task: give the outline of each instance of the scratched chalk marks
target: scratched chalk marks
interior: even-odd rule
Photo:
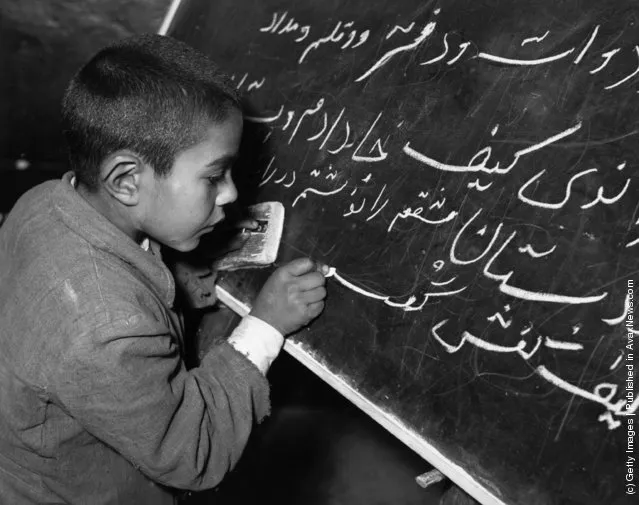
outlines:
[[[539,264],[533,268],[548,269],[552,255],[562,252],[559,243],[533,244],[523,236],[525,229],[505,229],[506,219],[498,222],[490,235],[486,227],[473,226],[488,212],[482,206],[470,215],[462,203],[483,192],[487,196],[512,185],[502,183],[513,171],[528,174],[511,195],[532,212],[550,212],[577,207],[583,216],[601,206],[610,207],[638,193],[632,175],[638,159],[619,158],[610,166],[575,165],[567,178],[558,178],[556,171],[566,172],[568,167],[544,167],[532,173],[526,168],[546,159],[553,148],[582,142],[596,118],[577,115],[557,129],[548,124],[544,136],[531,139],[509,137],[507,119],[494,117],[493,123],[475,125],[486,130],[485,143],[470,158],[459,159],[454,152],[444,152],[444,161],[428,153],[429,142],[382,106],[365,124],[352,119],[351,105],[338,106],[330,96],[321,95],[305,108],[283,104],[275,111],[246,117],[247,121],[267,127],[265,141],[276,131],[289,145],[305,144],[308,150],[320,152],[324,162],[305,170],[278,163],[277,155],[270,158],[258,185],[277,185],[292,193],[291,208],[312,204],[338,206],[345,224],[351,219],[361,226],[383,226],[389,241],[393,241],[402,222],[420,226],[423,234],[431,230],[445,230],[452,239],[446,256],[435,259],[429,285],[402,295],[354,281],[336,259],[329,276],[357,295],[399,311],[413,313],[428,310],[430,303],[456,297],[471,287],[459,281],[439,282],[436,273],[444,267],[477,267],[477,275],[493,282],[493,290],[514,300],[562,306],[598,304],[609,297],[609,286],[590,286],[588,293],[558,291],[553,288],[530,289],[515,282],[517,266],[505,270],[500,256],[508,248]],[[352,73],[352,84],[364,92],[371,79],[382,79],[401,58],[409,58],[413,68],[424,71],[431,67],[498,65],[501,69],[534,67],[561,74],[583,66],[586,78],[600,77],[588,86],[598,94],[619,93],[619,100],[635,100],[639,78],[639,44],[619,44],[610,50],[610,31],[600,23],[589,25],[569,39],[548,28],[536,34],[511,34],[516,41],[504,54],[473,40],[460,39],[453,26],[439,28],[442,7],[414,20],[400,15],[401,21],[370,27],[359,19],[341,19],[319,25],[291,10],[275,11],[258,30],[265,37],[288,37],[300,68],[313,65],[315,59],[352,52],[369,43],[378,47],[376,60],[364,61]],[[436,320],[429,333],[448,354],[460,351],[466,344],[491,353],[511,353],[528,362],[544,348],[567,353],[587,353],[580,342],[557,339],[538,332],[512,345],[497,344],[463,329],[453,345],[438,333],[449,319]],[[413,204],[394,197],[393,182],[384,179],[385,162],[390,155],[414,171],[439,171],[459,177],[467,190],[463,202],[446,197],[443,188],[416,187]],[[635,412],[637,404],[630,406],[612,383],[600,382],[591,390],[570,383],[543,363],[535,366],[537,376],[568,393],[601,405],[606,411],[598,418],[609,430],[621,426],[619,418]],[[495,157],[497,134],[523,146],[505,157]],[[490,237],[478,254],[469,257],[462,244],[473,244],[470,228],[474,237]],[[624,249],[639,245],[639,227],[625,237]],[[610,186],[599,183],[611,170],[624,175]],[[500,311],[484,319],[509,329]],[[396,134],[403,126],[403,143],[398,150]],[[263,81],[253,81],[248,91],[259,89]],[[630,135],[639,141],[636,121]],[[526,327],[520,335],[527,335],[533,326]]]
[[[639,87],[639,6],[634,0],[494,1],[451,0],[435,2],[377,0],[344,2],[193,0],[210,17],[200,32],[185,25],[184,36],[230,68],[234,84],[248,102],[245,127],[251,139],[251,179],[260,200],[281,200],[288,209],[281,259],[307,254],[330,265],[328,310],[299,341],[325,360],[327,367],[354,384],[363,395],[441,446],[446,456],[498,487],[506,503],[614,503],[617,492],[608,477],[628,418],[638,407],[624,391],[624,367],[633,350],[623,346],[634,307],[626,295],[628,278],[639,278]],[[231,15],[230,28],[215,29],[218,19]]]

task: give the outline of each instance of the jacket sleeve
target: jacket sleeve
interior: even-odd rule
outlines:
[[[73,338],[60,357],[57,370],[50,370],[49,390],[66,411],[96,437],[116,450],[154,481],[176,488],[196,490],[214,487],[237,462],[246,444],[254,422],[262,420],[270,408],[268,382],[254,364],[227,343],[216,346],[206,355],[198,368],[186,371],[176,342],[167,327],[150,316],[140,313],[103,324]]]

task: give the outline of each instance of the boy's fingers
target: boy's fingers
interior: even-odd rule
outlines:
[[[315,270],[316,266],[314,261],[309,258],[299,258],[291,261],[282,267],[286,271],[290,274],[294,276],[300,276]]]
[[[311,304],[322,301],[326,298],[326,289],[322,286],[306,291],[303,294],[304,299],[307,304]]]
[[[308,291],[324,285],[326,281],[324,276],[320,272],[316,271],[312,271],[301,276],[298,276],[296,283],[300,291]]]
[[[330,267],[328,265],[318,262],[316,262],[316,270],[324,276],[328,275],[330,271]]]
[[[245,229],[249,231],[257,229],[260,226],[257,220],[250,218],[245,218],[240,220],[228,220],[226,219],[215,228],[222,233],[236,233],[240,230]]]
[[[258,228],[259,224],[256,219],[247,218],[242,220],[241,220],[233,225],[237,228],[241,229],[254,230]]]
[[[290,274],[297,276],[303,275],[314,270],[324,276],[328,275],[330,271],[330,267],[320,262],[312,260],[309,258],[299,258],[288,263],[283,266]]]
[[[227,246],[223,252],[226,253],[237,250],[244,246],[244,244],[248,241],[249,237],[245,235],[240,234],[232,239]]]
[[[317,317],[323,310],[325,305],[324,301],[317,301],[319,302],[312,303],[307,306],[307,313],[311,315],[313,317]]]

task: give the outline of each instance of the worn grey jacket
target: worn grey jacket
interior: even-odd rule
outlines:
[[[90,206],[74,189],[68,173],[61,181],[46,182],[25,194],[17,203],[0,230],[0,504],[111,504],[160,505],[174,502],[169,488],[198,489],[214,487],[239,459],[254,422],[262,419],[269,410],[268,382],[252,363],[226,343],[212,349],[198,368],[186,371],[182,357],[182,325],[172,308],[175,282],[156,251],[145,251]]]

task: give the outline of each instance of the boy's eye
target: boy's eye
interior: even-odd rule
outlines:
[[[218,184],[224,181],[226,176],[226,170],[221,172],[207,177],[207,178],[211,184]]]
[[[211,185],[217,185],[223,183],[231,172],[232,166],[226,166],[215,170],[207,177]]]
[[[207,178],[211,184],[218,184],[224,180],[224,174],[219,175],[211,176],[207,177]]]

